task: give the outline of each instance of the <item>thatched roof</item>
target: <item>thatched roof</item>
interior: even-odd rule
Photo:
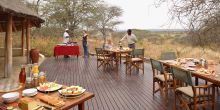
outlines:
[[[29,16],[35,17],[43,21],[38,15],[37,13],[28,8],[19,0],[0,0],[0,11],[3,12],[10,13],[19,14],[21,16],[23,15],[24,16],[28,15]]]
[[[7,19],[8,14],[12,14],[16,29],[19,30],[20,30],[21,24],[23,20],[27,18],[30,19],[32,26],[39,27],[41,26],[39,25],[45,21],[39,17],[38,14],[27,7],[19,0],[0,0],[0,26],[3,27],[5,27],[6,24],[4,23],[8,20]],[[5,30],[4,28],[1,30],[0,30],[1,32]]]

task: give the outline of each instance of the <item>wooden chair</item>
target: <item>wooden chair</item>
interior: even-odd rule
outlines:
[[[135,68],[139,71],[140,68],[143,72],[144,75],[144,61],[145,63],[144,54],[144,49],[134,49],[131,53],[131,54],[126,56],[126,63],[125,61],[126,65],[126,73],[130,72],[129,73],[131,74],[132,69]]]
[[[165,104],[168,104],[168,89],[172,87],[173,83],[173,81],[172,74],[170,73],[165,72],[164,69],[163,65],[160,61],[152,59],[150,59],[153,73],[153,97],[155,93],[159,91],[161,92],[163,99]],[[156,83],[157,83],[159,87],[160,88],[156,89],[155,85],[156,87]]]
[[[160,57],[160,60],[173,60],[177,59],[176,53],[174,52],[163,52]],[[171,71],[170,67],[168,66],[163,67],[166,69],[164,70],[170,73]]]
[[[95,48],[97,57],[97,69],[101,67],[101,66],[105,67],[103,68],[106,69],[106,67],[114,65],[112,64],[113,62],[111,55],[112,54],[110,54],[102,49],[103,48]]]
[[[173,74],[174,80],[173,79],[174,87],[174,93],[175,91],[174,100],[174,109],[176,110],[178,106],[179,107],[183,107],[186,110],[190,110],[193,104],[193,110],[197,110],[198,107],[203,107],[203,109],[207,109],[207,105],[211,105],[212,110],[216,109],[215,108],[215,87],[212,85],[201,85],[195,86],[192,82],[192,77],[190,72],[180,69],[181,68],[172,67],[171,69]],[[177,106],[176,101],[176,96],[179,100],[179,104]]]
[[[173,60],[177,59],[176,53],[174,52],[163,52],[160,57],[161,60]]]

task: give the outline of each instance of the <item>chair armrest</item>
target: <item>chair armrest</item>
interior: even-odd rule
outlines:
[[[195,95],[198,97],[203,98],[199,96],[208,96],[213,95],[211,96],[215,95],[215,91],[213,87],[212,89],[213,85],[201,85],[197,86],[194,86],[193,90]]]
[[[194,86],[194,88],[202,88],[206,89],[214,86],[212,85],[197,85],[199,86]]]
[[[173,78],[173,77],[172,73],[168,73],[166,72],[165,71],[164,76],[166,79],[167,80],[172,80]]]

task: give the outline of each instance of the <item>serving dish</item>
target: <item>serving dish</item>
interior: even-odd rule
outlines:
[[[12,93],[7,93],[2,95],[2,97],[3,101],[7,103],[11,103],[15,101],[19,98],[19,93],[17,92],[10,92]]]
[[[48,83],[46,83],[41,84],[40,82],[40,86],[37,87],[37,90],[41,92],[53,92],[58,90],[62,88],[62,85],[52,82],[46,82]]]
[[[73,97],[81,95],[87,90],[79,86],[69,86],[71,87],[67,87],[63,89],[58,91],[60,95],[64,96],[65,97]]]

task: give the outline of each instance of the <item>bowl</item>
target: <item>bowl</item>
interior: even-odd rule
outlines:
[[[17,92],[10,92],[12,93],[7,93],[3,95],[2,96],[3,101],[7,103],[11,103],[15,101],[19,98],[19,93]]]
[[[22,91],[22,95],[25,96],[29,96],[29,97],[33,96],[37,94],[37,89],[33,88],[29,89],[26,89]]]

